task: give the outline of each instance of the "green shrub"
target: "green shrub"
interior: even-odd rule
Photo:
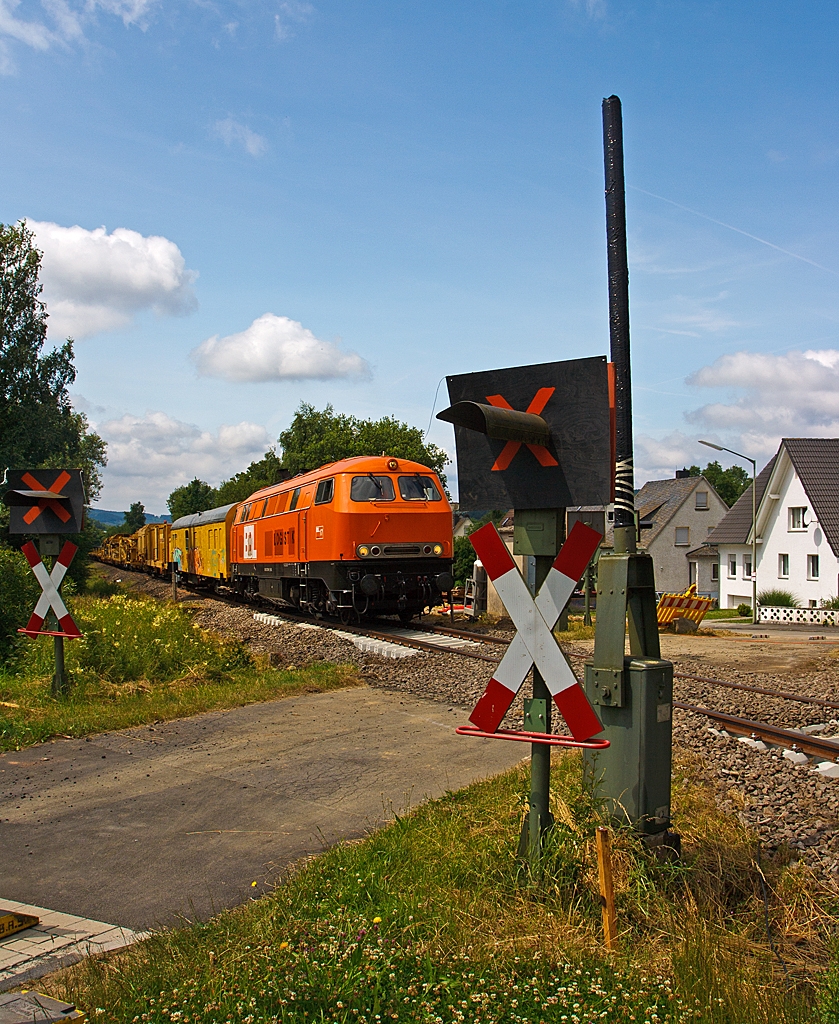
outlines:
[[[230,641],[224,641],[201,630],[181,608],[127,595],[117,595],[109,598],[79,597],[72,601],[71,611],[82,634],[82,638],[66,643],[65,652],[67,669],[74,684],[78,686],[103,680],[116,685],[144,680],[170,681],[196,669],[204,674],[222,673],[248,665],[251,660],[242,646]],[[51,645],[37,642],[21,648],[14,665],[16,674],[29,678],[48,677],[53,673]]]
[[[19,639],[16,629],[26,625],[42,591],[34,576],[25,557],[20,551],[0,545],[0,662],[5,661],[16,647]]]
[[[468,537],[455,537],[453,545],[453,561],[452,572],[456,585],[461,586],[465,585],[466,580],[471,578],[473,573],[473,566],[477,556]]]
[[[743,617],[750,617],[752,613],[751,605],[744,603],[740,603],[737,607],[736,611],[738,616]]]
[[[761,606],[768,607],[781,607],[796,608],[800,607],[800,603],[796,595],[788,591],[780,589],[773,589],[761,592],[758,596],[758,601]]]
[[[839,610],[839,596],[838,596],[827,599],[823,599],[821,603],[821,607],[825,609],[835,610]]]

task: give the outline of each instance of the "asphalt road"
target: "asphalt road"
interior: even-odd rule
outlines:
[[[530,751],[522,744],[457,737],[452,730],[467,718],[462,710],[365,687],[308,695],[76,740],[62,739],[0,756],[0,897],[138,929],[173,923],[179,916],[204,918],[270,887],[287,864],[345,838],[355,837],[422,801],[510,767]]]

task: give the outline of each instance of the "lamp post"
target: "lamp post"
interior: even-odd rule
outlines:
[[[699,440],[700,443],[717,451],[724,451],[734,455],[739,458],[751,463],[752,469],[752,562],[751,570],[752,582],[752,602],[753,624],[757,624],[758,620],[757,603],[756,560],[756,461],[745,455],[723,446],[704,440]]]

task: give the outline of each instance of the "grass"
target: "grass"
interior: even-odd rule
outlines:
[[[79,736],[295,694],[332,689],[361,683],[354,667],[319,663],[297,670],[272,669],[264,659],[252,657],[240,643],[202,631],[183,607],[117,592],[106,597],[87,595],[70,599],[71,610],[83,635],[81,639],[65,641],[66,666],[72,684],[66,697],[50,695],[54,667],[52,639],[21,640],[14,656],[0,671],[0,749],[15,749],[56,736]]]
[[[798,1024],[839,1020],[839,971],[828,969],[837,893],[825,891],[803,867],[764,860],[768,918],[781,966],[767,942],[761,882],[754,841],[737,820],[716,810],[710,792],[697,783],[697,761],[683,758],[674,779],[675,824],[683,835],[684,860],[677,864],[660,863],[627,832],[616,832],[613,845],[621,945],[615,954],[602,950],[593,837],[598,808],[581,788],[580,756],[568,753],[554,761],[553,809],[557,824],[545,850],[544,873],[538,884],[513,858],[529,780],[523,767],[425,805],[362,841],[342,844],[293,871],[273,893],[204,923],[160,933],[112,958],[93,958],[48,982],[51,993],[89,1009],[91,1021],[142,1024],[261,1024],[269,1022],[419,1022],[423,1024],[628,1021],[650,1024]]]
[[[737,609],[722,609],[718,608],[709,610],[704,617],[705,619],[724,620],[734,619],[739,620],[744,619],[744,617],[740,615]]]

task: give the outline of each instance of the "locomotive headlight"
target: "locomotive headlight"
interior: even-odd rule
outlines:
[[[370,552],[369,547],[365,545],[359,545],[357,548],[357,553],[359,557],[365,557],[369,556]]]
[[[438,556],[442,555],[444,550],[443,545],[438,543],[433,545],[433,551],[434,555]]]

